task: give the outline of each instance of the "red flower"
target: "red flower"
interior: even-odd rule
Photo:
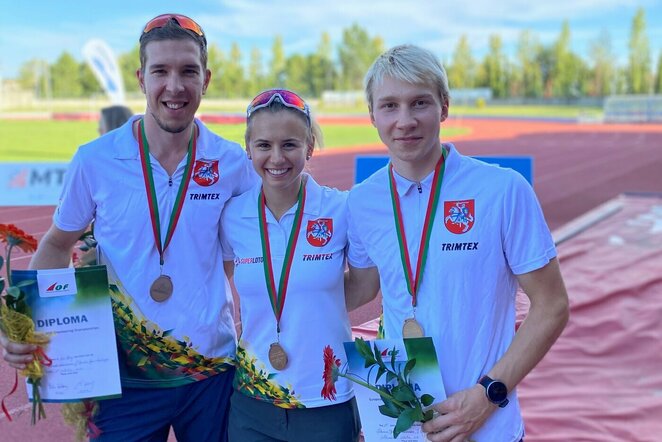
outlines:
[[[36,238],[28,234],[14,225],[12,224],[0,224],[0,240],[9,246],[17,246],[26,253],[30,253],[35,251],[37,247],[37,242]]]
[[[336,396],[335,395],[336,391],[335,384],[338,378],[338,368],[341,364],[340,360],[335,356],[331,347],[327,345],[324,349],[323,355],[324,359],[324,371],[323,373],[324,385],[321,392],[322,397],[331,400],[335,400]]]

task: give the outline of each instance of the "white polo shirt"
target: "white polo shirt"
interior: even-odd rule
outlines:
[[[79,148],[68,169],[60,202],[54,216],[55,225],[66,232],[84,229],[94,220],[94,233],[99,245],[100,263],[108,265],[110,284],[116,286],[113,302],[120,352],[123,386],[164,387],[179,385],[206,378],[225,369],[234,356],[236,337],[231,293],[226,293],[219,238],[221,212],[227,200],[251,187],[257,180],[253,169],[241,147],[210,132],[201,121],[195,120],[199,130],[194,168],[176,230],[165,253],[164,273],[172,278],[175,293],[166,302],[156,302],[149,296],[149,287],[160,274],[159,257],[155,243],[137,141],[133,135],[132,124],[138,115],[121,127]],[[186,163],[185,156],[171,178],[157,160],[150,155],[160,216],[161,232],[164,238]]]
[[[518,285],[515,275],[530,272],[546,265],[556,254],[552,238],[532,188],[519,173],[461,155],[452,144],[446,144],[448,155],[425,268],[417,299],[416,318],[421,324],[426,335],[434,339],[445,389],[449,395],[472,386],[503,356],[513,339],[515,328],[515,298]],[[383,300],[385,337],[401,337],[404,320],[414,315],[401,262],[388,181],[389,177],[387,166],[353,188],[348,199],[350,218],[349,236],[351,245],[348,258],[351,265],[362,268],[376,266],[379,271]],[[412,268],[416,268],[417,254],[433,177],[432,173],[418,184],[395,174]],[[492,441],[498,442],[519,440],[523,435],[524,428],[515,391],[510,393],[508,406],[494,412],[483,427],[472,437],[478,442]]]
[[[320,186],[309,175],[306,187],[306,198],[303,217],[291,269],[287,293],[281,318],[280,343],[288,355],[289,363],[283,371],[274,370],[269,361],[268,352],[271,344],[277,341],[276,319],[270,303],[265,280],[258,214],[258,200],[260,185],[229,202],[223,213],[222,222],[223,260],[235,262],[234,281],[240,298],[242,329],[239,345],[235,388],[243,394],[285,408],[319,407],[344,402],[354,396],[349,384],[343,377],[336,382],[337,398],[335,403],[321,397],[324,347],[329,344],[336,354],[343,354],[343,342],[351,340],[351,330],[344,299],[345,252],[347,245],[347,192]],[[298,203],[277,221],[267,208],[266,216],[275,282],[278,286],[288,241]]]

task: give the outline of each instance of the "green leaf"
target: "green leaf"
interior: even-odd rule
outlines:
[[[397,375],[394,373],[388,370],[386,380],[387,383],[391,383],[393,380],[397,379]]]
[[[400,383],[392,389],[391,393],[394,398],[399,401],[405,401],[407,402],[412,401],[416,401],[417,399],[414,393],[411,388],[407,384]]]
[[[7,288],[7,294],[14,298],[14,300],[18,300],[21,294],[21,293],[20,289],[16,286],[11,286]]]
[[[405,366],[403,374],[405,378],[407,378],[409,374],[416,364],[416,360],[417,359],[413,358],[409,360],[408,361]]]
[[[416,406],[411,410],[413,410],[410,415],[411,418],[416,421],[423,421],[424,417],[422,409],[420,405],[421,404],[416,404]]]
[[[355,341],[355,347],[360,355],[365,359],[373,357],[369,345],[366,341],[361,338],[357,338]]]
[[[378,382],[381,377],[388,371],[381,367],[379,367],[376,378],[375,377],[375,382]]]
[[[20,288],[29,286],[34,284],[37,282],[34,280],[24,280],[15,284],[15,286]]]
[[[390,363],[392,368],[395,369],[396,359],[399,352],[394,347],[391,353],[391,358]]]
[[[431,405],[434,401],[434,397],[429,394],[423,394],[420,399],[422,404],[422,405],[426,407]]]
[[[393,433],[394,438],[398,438],[399,434],[411,428],[415,421],[411,416],[412,409],[407,409],[402,412],[398,418],[396,424],[394,428]]]
[[[381,367],[382,367],[386,368],[382,359],[381,353],[377,347],[376,343],[374,346],[374,356],[377,364]]]
[[[434,417],[434,410],[432,409],[430,409],[426,411],[423,416],[422,422],[426,422],[430,420]]]
[[[399,416],[399,412],[394,410],[387,405],[382,405],[378,407],[381,414],[392,418],[398,418]]]

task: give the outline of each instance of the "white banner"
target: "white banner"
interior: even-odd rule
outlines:
[[[125,103],[125,94],[123,82],[121,74],[117,64],[116,58],[112,50],[103,40],[94,39],[87,42],[84,46],[82,50],[84,57],[112,103],[120,105]]]
[[[19,162],[15,163],[0,163],[0,206],[24,206],[57,205],[60,195],[68,163],[64,162],[38,162],[32,163]]]

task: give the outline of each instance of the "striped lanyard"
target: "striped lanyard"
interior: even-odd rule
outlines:
[[[440,193],[445,167],[446,150],[442,148],[442,154],[435,167],[431,191],[428,201],[424,224],[421,236],[418,252],[418,258],[416,264],[416,271],[415,276],[413,273],[407,243],[399,197],[397,193],[397,188],[394,175],[392,162],[389,165],[389,184],[393,210],[402,266],[405,276],[408,291],[412,298],[412,306],[416,308],[417,302],[417,294],[422,278],[429,247],[429,242],[434,222],[435,215],[439,200]]]
[[[178,222],[185,199],[184,195],[186,194],[193,169],[192,164],[192,159],[195,158],[196,150],[195,127],[194,127],[189,141],[186,166],[182,180],[180,184],[170,218],[165,239],[162,243],[160,218],[158,204],[153,177],[152,167],[149,157],[149,147],[144,126],[144,121],[142,118],[139,123],[140,135],[139,140],[140,148],[139,150],[148,203],[149,207],[153,233],[160,260],[160,265],[163,266],[164,262],[164,254],[171,240]]]
[[[295,250],[301,226],[304,210],[306,190],[305,189],[305,180],[302,178],[298,194],[298,206],[296,210],[295,215],[286,250],[278,288],[276,287],[272,264],[271,253],[268,230],[266,219],[266,199],[261,189],[258,199],[259,225],[261,242],[263,254],[263,264],[266,284],[272,309],[276,318],[277,326],[277,332],[280,333],[280,321],[282,314],[286,297],[289,278]]]

